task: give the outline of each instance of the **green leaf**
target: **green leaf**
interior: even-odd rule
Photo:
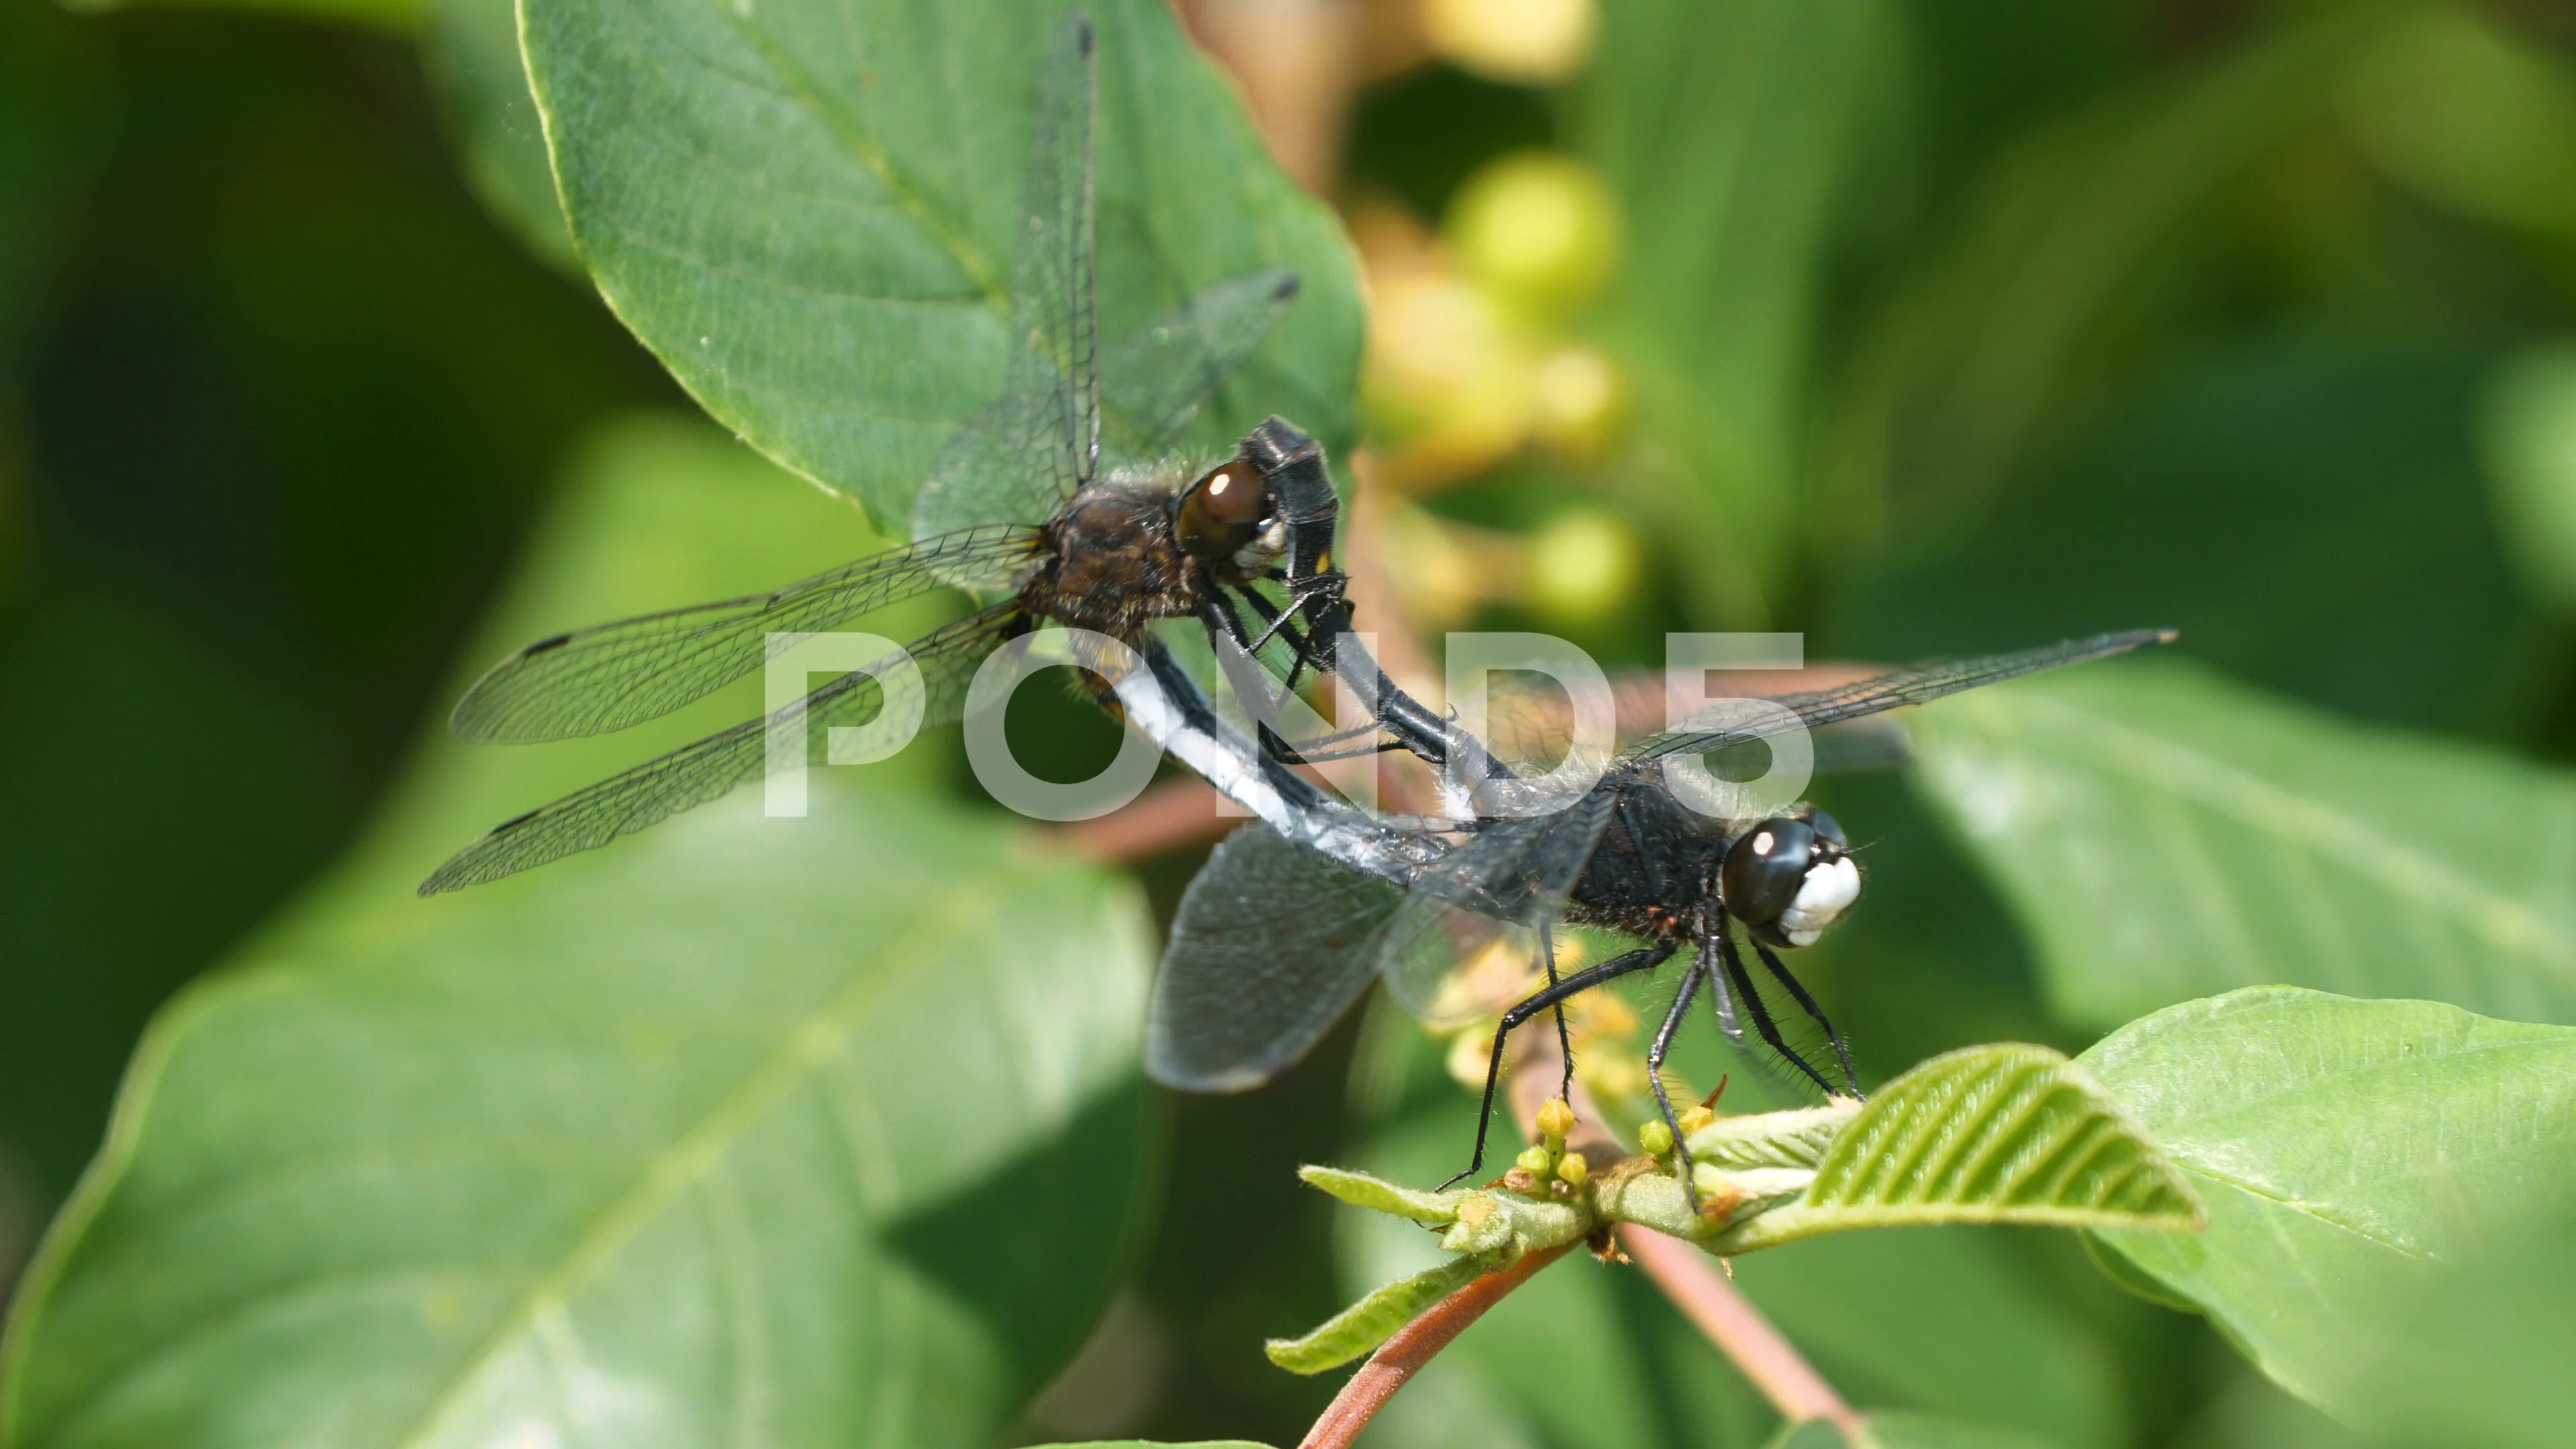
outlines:
[[[1939,1229],[1827,1235],[1734,1261],[1735,1281],[1848,1398],[2017,1428],[2071,1444],[2107,1444],[2119,1440],[2113,1361],[2085,1322],[2036,1285],[2000,1236]],[[1574,1254],[1509,1295],[1445,1350],[1380,1416],[1391,1449],[1427,1449],[1466,1442],[1594,1447],[1758,1443],[1773,1421],[1770,1411],[1638,1271]],[[1373,1171],[1398,1179],[1436,1179],[1457,1167],[1474,1129],[1474,1102],[1444,1091],[1435,1108],[1407,1115],[1359,1155]],[[1343,1282],[1353,1292],[1432,1265],[1439,1253],[1425,1230],[1380,1213],[1342,1213],[1337,1217]]]
[[[2186,1181],[2089,1075],[2052,1049],[2024,1044],[1968,1048],[1923,1063],[1881,1088],[1832,1142],[1803,1198],[1726,1232],[1707,1246],[1731,1255],[1838,1230],[1942,1223],[2002,1223],[2192,1231],[2202,1225],[2201,1212]]]
[[[567,271],[580,266],[558,197],[539,117],[522,62],[515,0],[429,0],[423,47],[428,68],[438,84],[467,180],[479,199],[540,258]]]
[[[2103,1028],[2181,1000],[2257,983],[2292,983],[2358,996],[2431,998],[2506,1018],[2576,1022],[2576,779],[2477,746],[2352,724],[2167,661],[2140,661],[1964,695],[1925,711],[1916,726],[1922,788],[1952,822],[2033,939],[2054,1005],[2068,1020]]]
[[[2483,1242],[2474,1258],[2374,1317],[2380,1333],[2364,1336],[2352,1359],[2358,1368],[2342,1401],[2393,1444],[2433,1449],[2552,1449],[2563,1444],[2576,1417],[2576,1381],[2565,1370],[2576,1358],[2576,1201],[2561,1184],[2559,1198]]]
[[[1031,1449],[1267,1449],[1269,1447],[1245,1441],[1192,1441],[1185,1443],[1164,1444],[1159,1441],[1123,1440],[1119,1441],[1086,1441],[1076,1444],[1031,1445]]]
[[[0,1346],[0,1443],[6,1446],[698,1442],[728,1435],[841,1443],[893,1426],[907,1444],[986,1444],[1088,1331],[1148,1202],[1157,1142],[1135,1069],[1151,933],[1130,884],[1039,850],[1014,826],[880,777],[826,771],[809,819],[766,819],[754,791],[582,860],[432,904],[404,899],[419,868],[529,787],[617,742],[514,752],[437,742],[359,860],[292,920],[164,1011],[132,1067],[105,1150],[39,1253]],[[852,514],[702,429],[654,422],[622,428],[597,453],[506,616],[525,619],[780,574]]]
[[[522,37],[574,239],[612,307],[715,417],[790,469],[858,498],[879,521],[902,520],[944,437],[1003,385],[1010,241],[1017,228],[1036,69],[1058,12],[982,0],[780,0],[714,9],[691,0],[529,0]],[[1335,449],[1350,439],[1361,313],[1348,247],[1328,210],[1295,190],[1254,137],[1233,89],[1187,43],[1161,0],[1110,0],[1096,8],[1100,81],[1097,181],[1100,338],[1109,345],[1197,289],[1268,265],[1298,272],[1304,291],[1261,351],[1221,396],[1213,426],[1239,432],[1269,411],[1287,415]]]
[[[1345,1203],[1405,1217],[1418,1222],[1444,1226],[1458,1220],[1458,1201],[1465,1194],[1454,1192],[1426,1192],[1383,1181],[1364,1173],[1311,1164],[1299,1170],[1300,1179]]]
[[[1488,1256],[1461,1257],[1377,1288],[1299,1339],[1270,1339],[1264,1349],[1269,1360],[1279,1367],[1298,1374],[1321,1373],[1369,1354],[1415,1317],[1482,1275],[1494,1264]]]
[[[2102,1240],[2171,1290],[2199,1304],[2275,1381],[2330,1410],[2350,1407],[2339,1376],[2355,1332],[2388,1302],[2546,1188],[2576,1180],[2576,1029],[2488,1020],[2436,1002],[2356,1001],[2293,988],[2256,988],[2171,1008],[2117,1031],[2079,1058],[2162,1143],[2208,1204],[2210,1228],[2200,1237],[2105,1233]]]
[[[1798,444],[1822,281],[1846,213],[1872,118],[1887,108],[1899,59],[1900,7],[1875,1],[1815,6],[1795,0],[1641,0],[1603,8],[1599,46],[1571,116],[1576,145],[1607,179],[1623,213],[1625,253],[1601,322],[1634,372],[1641,428],[1652,440],[1628,475],[1649,495],[1700,615],[1721,621],[1763,618],[1795,557]]]

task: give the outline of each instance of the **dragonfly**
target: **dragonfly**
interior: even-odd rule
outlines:
[[[1439,755],[1448,724],[1389,684],[1364,652],[1336,650],[1350,613],[1329,554],[1338,505],[1319,447],[1290,423],[1272,417],[1212,468],[1183,464],[1173,449],[1208,397],[1258,345],[1298,291],[1294,274],[1269,268],[1212,285],[1105,352],[1095,343],[1093,153],[1097,93],[1096,35],[1079,11],[1065,17],[1040,68],[1011,282],[1013,341],[1001,397],[972,416],[944,445],[914,503],[912,542],[764,593],[629,618],[542,639],[501,660],[470,687],[451,714],[453,732],[479,742],[534,742],[610,732],[665,714],[764,667],[772,634],[812,634],[936,589],[961,588],[999,599],[909,643],[912,670],[875,668],[835,675],[781,709],[678,749],[495,826],[439,867],[419,887],[423,896],[481,883],[594,847],[720,796],[764,772],[792,725],[845,759],[881,756],[917,727],[956,720],[978,667],[995,648],[1051,622],[1138,643],[1157,620],[1194,618],[1249,657],[1277,642],[1291,654],[1285,690],[1308,668],[1368,674],[1364,687],[1417,750]],[[1279,605],[1260,592],[1264,584],[1285,586]]]
[[[2167,643],[2173,630],[2110,633],[2019,652],[1920,665],[1824,689],[1780,696],[1750,712],[1729,702],[1623,749],[1594,781],[1497,813],[1425,828],[1388,822],[1364,848],[1333,847],[1297,821],[1281,830],[1270,814],[1227,837],[1183,895],[1148,1009],[1147,1074],[1185,1091],[1242,1091],[1269,1081],[1301,1057],[1372,982],[1383,979],[1398,1003],[1419,1017],[1435,1016],[1443,985],[1461,959],[1506,934],[1531,945],[1547,984],[1505,1009],[1493,1039],[1472,1161],[1451,1183],[1479,1171],[1509,1034],[1543,1013],[1556,1012],[1569,1092],[1573,1060],[1560,1007],[1575,995],[1685,956],[1684,974],[1647,1052],[1648,1079],[1664,1121],[1683,1140],[1661,1073],[1670,1044],[1703,989],[1723,1037],[1747,1051],[1746,1020],[1769,1053],[1827,1096],[1861,1096],[1846,1041],[1780,954],[1815,942],[1857,900],[1862,878],[1844,829],[1805,801],[1764,813],[1709,811],[1685,800],[1667,772],[1675,761],[1726,756],[1795,729],[1823,731],[1996,682]],[[1610,930],[1643,943],[1588,968],[1559,975],[1551,932],[1561,923]],[[1839,1081],[1788,1042],[1747,957],[1829,1041]],[[1448,831],[1444,845],[1407,855],[1394,839],[1423,828]],[[1859,763],[1885,763],[1884,752],[1862,752]]]

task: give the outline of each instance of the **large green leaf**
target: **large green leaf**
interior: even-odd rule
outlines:
[[[107,1148],[39,1255],[0,1350],[0,1445],[695,1443],[730,1434],[786,1443],[985,1444],[1078,1343],[1106,1298],[1148,1190],[1156,1144],[1134,1072],[1150,933],[1130,888],[1039,848],[1006,822],[855,770],[824,775],[809,819],[766,819],[756,790],[577,861],[430,904],[406,898],[420,868],[557,773],[589,774],[613,742],[556,750],[478,750],[437,741],[361,858],[291,921],[156,1021],[128,1081]],[[857,531],[850,512],[700,428],[647,422],[608,439],[544,543],[504,632],[778,579]]]
[[[2254,988],[2171,1008],[2117,1031],[2079,1059],[2129,1107],[2191,1178],[2209,1207],[2210,1229],[2199,1237],[2110,1233],[2104,1241],[2175,1294],[2198,1304],[2274,1379],[2308,1399],[2344,1413],[2356,1406],[2350,1371],[2353,1345],[2399,1296],[2423,1285],[2434,1262],[2462,1257],[2482,1237],[2511,1224],[2542,1191],[2576,1180],[2576,1029],[2493,1021],[2436,1002],[2356,1001],[2292,988]]]
[[[946,0],[782,0],[714,8],[691,0],[529,0],[522,38],[574,238],[612,307],[718,419],[790,468],[861,499],[879,520],[901,520],[943,437],[1003,385],[1010,242],[1017,228],[1036,69],[1061,7]],[[1264,153],[1229,86],[1187,43],[1160,0],[1108,0],[1099,6],[1098,256],[1102,338],[1114,341],[1196,288],[1269,265],[1299,273],[1304,295],[1214,410],[1234,430],[1269,412],[1287,414],[1334,448],[1349,441],[1360,310],[1347,246],[1329,212],[1296,190]]]
[[[1628,475],[1649,491],[1679,565],[1675,570],[1708,620],[1757,621],[1780,605],[1775,594],[1795,556],[1796,454],[1824,271],[1846,217],[1874,117],[1888,110],[1898,58],[1899,7],[1874,1],[1821,5],[1789,0],[1642,0],[1605,7],[1598,52],[1571,114],[1576,141],[1609,182],[1625,220],[1624,258],[1602,317],[1636,375],[1641,423],[1653,440]]]
[[[2161,1006],[2254,983],[2294,983],[2356,996],[2433,998],[2510,1019],[2576,1022],[2576,779],[2484,748],[2343,722],[2167,661],[2142,661],[1977,692],[1925,710],[1917,725],[1922,787],[1953,822],[2036,942],[2054,1003],[2067,1018],[2103,1029]]]

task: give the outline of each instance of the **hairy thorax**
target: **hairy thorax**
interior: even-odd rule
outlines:
[[[1089,488],[1042,530],[1044,549],[1052,561],[1023,591],[1043,613],[1069,626],[1091,629],[1119,637],[1132,637],[1155,619],[1191,616],[1203,601],[1196,567],[1178,543],[1171,521],[1169,489],[1149,480],[1108,479]]]

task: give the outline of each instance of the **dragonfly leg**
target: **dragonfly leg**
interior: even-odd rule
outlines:
[[[1481,1168],[1505,1047],[1510,1031],[1545,1010],[1574,995],[1620,977],[1656,967],[1673,954],[1675,948],[1669,943],[1635,950],[1563,978],[1506,1009],[1497,1029],[1484,1088],[1475,1148],[1469,1166],[1439,1186],[1444,1189],[1475,1174]]]
[[[1552,1009],[1560,1045],[1562,1072],[1560,1095],[1571,1107],[1573,1077],[1573,1053],[1564,1005],[1561,1001]],[[1560,983],[1554,955],[1550,925],[1543,920],[1539,927],[1539,946],[1541,960],[1548,985],[1552,987]]]
[[[1785,1041],[1756,989],[1735,948],[1730,933],[1722,933],[1720,937],[1721,960],[1754,1020],[1757,1031],[1766,1044],[1808,1078],[1829,1097],[1834,1095],[1834,1088],[1819,1071]]]
[[[1660,1072],[1670,1044],[1704,976],[1715,982],[1710,966],[1702,958],[1684,972],[1675,997],[1651,1045],[1647,1057],[1647,1076],[1663,1119],[1672,1136],[1686,1193],[1695,1212],[1699,1207],[1691,1156]]]
[[[1823,1028],[1837,1057],[1851,1096],[1857,1100],[1861,1095],[1846,1041],[1821,1009],[1811,994],[1767,945],[1756,938],[1750,943],[1768,970],[1792,995],[1804,1011]]]
[[[1699,961],[1711,990],[1713,1012],[1721,1033],[1732,1042],[1740,1045],[1743,1041],[1743,1028],[1737,1016],[1731,991],[1720,971],[1720,950],[1718,942],[1725,927],[1721,916],[1712,929],[1705,929],[1700,942]]]

